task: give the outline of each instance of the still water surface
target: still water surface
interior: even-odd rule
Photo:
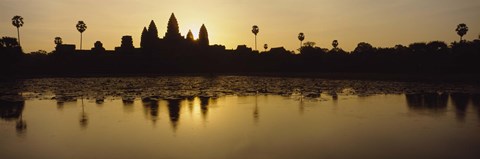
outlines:
[[[286,94],[259,93],[240,95],[207,96],[208,92],[193,96],[169,96],[165,98],[156,96],[144,97],[125,97],[107,96],[101,99],[90,97],[78,97],[66,100],[65,94],[73,94],[68,92],[61,95],[50,86],[44,92],[31,89],[31,85],[39,86],[41,84],[31,84],[26,88],[16,89],[29,91],[20,93],[25,100],[20,102],[2,101],[0,108],[0,158],[12,159],[21,158],[79,158],[109,158],[122,159],[139,158],[143,159],[174,158],[185,159],[192,158],[224,159],[229,158],[368,158],[478,158],[480,154],[480,97],[474,92],[448,92],[424,93],[420,92],[372,94],[362,95],[344,92],[355,91],[342,88],[344,93],[319,93],[315,96],[296,91]],[[50,97],[50,92],[54,92],[54,97]]]

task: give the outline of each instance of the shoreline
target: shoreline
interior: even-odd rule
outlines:
[[[243,72],[241,73],[143,73],[125,74],[121,73],[107,74],[98,73],[54,74],[46,74],[42,75],[38,74],[18,74],[7,77],[3,76],[0,79],[5,80],[14,79],[30,79],[53,78],[97,78],[142,77],[163,77],[161,76],[170,77],[174,76],[185,77],[205,77],[228,76],[272,77],[289,78],[310,78],[332,80],[359,80],[382,81],[393,81],[416,82],[459,82],[480,83],[480,74],[470,73],[350,73],[346,72],[338,73],[328,73],[310,72],[296,73],[274,72]]]

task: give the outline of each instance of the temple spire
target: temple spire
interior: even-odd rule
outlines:
[[[146,48],[148,44],[147,44],[149,39],[148,38],[148,31],[146,27],[144,27],[141,35],[141,40],[140,44],[141,48]]]
[[[158,38],[158,31],[156,25],[152,19],[148,28],[148,31],[151,37],[154,38]]]
[[[203,23],[200,29],[198,42],[200,46],[209,46],[209,43],[208,32],[204,24]]]
[[[189,42],[194,42],[195,40],[192,32],[191,31],[190,29],[188,33],[187,32],[186,40]]]
[[[179,40],[177,39],[183,38],[179,32],[179,27],[178,22],[174,14],[175,13],[172,13],[168,22],[167,31],[165,35],[164,39],[169,40]]]

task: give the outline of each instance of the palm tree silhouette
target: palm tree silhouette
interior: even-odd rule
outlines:
[[[78,21],[77,25],[76,26],[77,30],[81,33],[80,48],[81,51],[82,49],[82,43],[83,33],[87,28],[86,24],[82,21]]]
[[[57,45],[61,45],[63,42],[61,37],[55,37],[54,43]]]
[[[300,49],[302,47],[302,43],[305,38],[305,36],[303,32],[301,32],[300,34],[299,32],[298,38],[300,41]]]
[[[337,49],[337,47],[339,44],[337,40],[333,40],[332,45],[334,48],[335,49]]]
[[[255,50],[257,50],[257,35],[259,32],[259,27],[257,25],[253,25],[255,26],[252,26],[252,32],[255,36]]]
[[[265,53],[268,48],[268,44],[264,44],[264,45]]]
[[[17,15],[13,17],[12,20],[12,25],[16,27],[17,29],[18,42],[20,46],[20,41],[19,28],[23,26],[24,22],[23,21],[23,17]]]
[[[468,32],[468,28],[466,24],[462,23],[458,25],[456,29],[457,34],[460,36],[460,42],[464,41],[463,40],[463,36]]]

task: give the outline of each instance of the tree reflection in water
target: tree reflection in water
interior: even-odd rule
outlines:
[[[18,135],[23,137],[26,133],[27,127],[27,123],[23,118],[23,112],[25,105],[25,101],[19,96],[15,96],[17,97],[13,100],[0,100],[0,119],[7,121],[14,121],[16,122],[15,126],[17,134]]]
[[[424,111],[435,114],[444,114],[447,112],[448,102],[450,98],[451,103],[455,111],[455,115],[458,121],[464,122],[466,118],[469,105],[471,104],[477,110],[477,114],[480,121],[480,94],[460,93],[416,93],[414,94],[406,94],[406,100],[408,107],[412,110],[418,111],[419,112]]]
[[[472,99],[472,103],[475,108],[477,112],[477,116],[479,121],[480,119],[480,93],[475,93],[477,94],[473,94],[471,98]]]
[[[433,113],[445,113],[447,108],[448,100],[449,95],[446,93],[418,93],[414,94],[406,94],[406,101],[409,108],[420,111],[425,111],[423,110],[429,111]]]
[[[259,115],[258,100],[258,91],[255,96],[255,105],[253,113],[254,122],[257,123],[259,122]]]
[[[82,101],[82,111],[80,115],[80,119],[79,122],[80,126],[82,129],[86,129],[88,125],[88,116],[86,112],[85,111],[85,106],[83,102],[83,98]]]
[[[459,121],[465,121],[467,109],[468,107],[470,96],[469,94],[465,93],[453,93],[450,95],[452,102],[452,103],[456,110],[456,116]]]

